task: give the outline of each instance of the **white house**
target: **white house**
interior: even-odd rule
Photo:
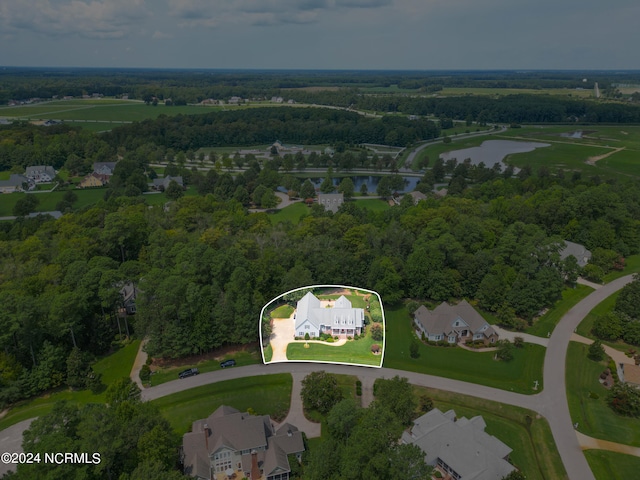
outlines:
[[[54,168],[50,166],[32,166],[26,167],[25,174],[26,177],[36,183],[47,183],[52,182],[56,174]]]
[[[351,303],[345,296],[340,296],[331,308],[322,307],[319,299],[309,292],[298,302],[294,319],[296,336],[303,337],[308,333],[311,338],[318,337],[322,332],[333,336],[346,337],[362,333],[364,326],[364,310],[360,308],[353,308]]]

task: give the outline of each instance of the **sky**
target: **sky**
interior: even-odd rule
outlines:
[[[640,2],[636,0],[0,0],[0,66],[124,67],[159,68],[425,70],[452,69],[599,69],[622,70],[640,69],[640,27]]]

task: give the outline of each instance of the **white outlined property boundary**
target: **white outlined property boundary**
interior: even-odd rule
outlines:
[[[301,287],[284,292],[271,300],[264,305],[260,313],[259,329],[260,345],[262,360],[265,365],[276,363],[315,363],[326,364],[345,365],[374,368],[382,368],[384,362],[384,358],[386,347],[386,320],[383,303],[380,295],[375,291],[364,288],[352,286],[330,284],[332,285],[314,285]],[[264,313],[267,307],[280,298],[291,293],[303,290],[317,289],[315,288],[338,288],[349,289],[362,292],[368,292],[377,296],[381,311],[382,319],[383,334],[382,351],[379,365],[370,365],[358,363],[339,362],[316,360],[294,360],[278,361],[274,362],[265,360],[262,333],[262,324]]]

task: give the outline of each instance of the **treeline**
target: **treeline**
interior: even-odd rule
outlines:
[[[151,142],[162,147],[185,151],[202,147],[231,146],[270,144],[277,139],[287,143],[300,144],[333,144],[339,142],[352,144],[377,143],[404,146],[416,141],[439,137],[440,131],[436,124],[424,119],[412,121],[402,117],[367,118],[356,113],[323,108],[265,107],[252,109],[194,115],[161,116],[155,119],[116,128],[103,137],[113,147],[122,146],[129,150],[135,149],[142,142]]]
[[[248,213],[235,192],[257,190],[274,175],[254,165],[253,182],[244,175],[206,175],[206,196],[184,196],[167,208],[147,208],[142,197],[118,197],[57,220],[25,219],[0,225],[0,301],[4,307],[0,312],[0,402],[8,403],[69,382],[72,360],[106,352],[125,330],[149,336],[148,351],[152,356],[175,357],[206,352],[221,346],[256,341],[259,312],[266,302],[289,289],[312,284],[337,284],[358,285],[378,291],[387,303],[408,297],[438,302],[463,297],[477,300],[480,307],[496,313],[505,325],[525,322],[559,298],[565,280],[575,279],[578,267],[574,262],[560,260],[558,253],[563,239],[582,243],[594,252],[594,262],[605,272],[616,267],[619,257],[637,253],[640,248],[640,190],[637,183],[595,184],[594,180],[551,177],[508,178],[498,177],[443,200],[431,198],[414,207],[408,200],[385,212],[371,212],[350,201],[335,216],[316,204],[297,225],[286,222],[273,226],[267,213]],[[116,314],[122,302],[121,286],[131,283],[140,288],[134,322],[128,324]]]
[[[541,94],[537,95],[525,94],[501,96],[497,98],[486,95],[469,95],[453,97],[420,97],[404,95],[364,95],[355,90],[343,90],[336,92],[309,92],[301,91],[293,93],[292,97],[299,102],[350,107],[367,111],[400,113],[416,115],[434,115],[438,117],[474,121],[480,123],[605,123],[640,123],[640,106],[613,102],[606,103]]]

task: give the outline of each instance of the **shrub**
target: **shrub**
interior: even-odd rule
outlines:
[[[370,328],[371,336],[373,340],[377,341],[381,341],[383,337],[383,332],[382,325],[379,323],[373,323]]]
[[[516,348],[523,348],[524,346],[524,341],[523,337],[516,336],[515,338],[514,336],[514,341],[513,343]]]
[[[419,350],[419,343],[417,339],[413,338],[411,342],[409,347],[410,355],[411,358],[415,359],[419,358],[420,355]]]
[[[347,336],[347,340],[352,340],[352,337],[351,336]]]
[[[507,362],[513,360],[514,356],[513,350],[514,348],[512,343],[509,340],[505,339],[497,342],[498,349],[496,352],[496,358],[502,361]]]
[[[618,413],[622,415],[636,417],[640,417],[640,390],[628,384],[622,384],[618,383],[610,390],[608,401],[611,408]]]
[[[594,361],[601,361],[605,355],[605,351],[599,339],[597,339],[588,347],[588,358]]]
[[[304,339],[307,341],[310,340],[310,336],[309,333],[305,333]]]
[[[139,377],[141,381],[145,384],[149,382],[151,374],[151,372],[150,367],[146,364],[144,365],[143,365],[139,373]]]
[[[333,337],[328,337],[326,340],[327,343],[334,343],[334,341],[335,341]]]

